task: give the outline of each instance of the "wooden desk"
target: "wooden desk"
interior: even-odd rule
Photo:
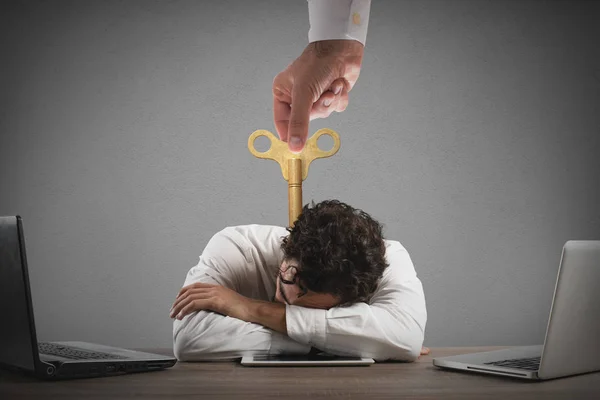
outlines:
[[[223,399],[230,398],[253,399],[293,399],[312,400],[328,397],[348,399],[397,399],[401,398],[422,399],[448,398],[453,399],[600,399],[600,372],[543,382],[528,382],[507,378],[441,370],[431,364],[434,357],[498,349],[499,347],[433,348],[430,356],[424,356],[415,363],[381,363],[366,367],[298,367],[276,368],[243,367],[237,362],[180,363],[169,370],[104,378],[85,379],[56,382],[46,382],[0,370],[0,399],[5,400],[34,398],[53,399],[82,399],[87,400],[133,398],[156,399]],[[169,355],[170,350],[153,350],[152,351]]]

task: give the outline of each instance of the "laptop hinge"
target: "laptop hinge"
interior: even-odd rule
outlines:
[[[59,367],[60,367],[61,361],[50,362],[50,361],[39,360],[39,362],[36,366],[36,374],[42,378],[47,378],[45,379],[51,378],[55,376]]]

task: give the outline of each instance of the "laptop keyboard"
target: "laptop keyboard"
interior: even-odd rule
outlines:
[[[489,365],[512,368],[523,369],[525,370],[538,371],[541,357],[531,357],[533,358],[511,359],[493,362],[483,363]]]
[[[47,355],[52,355],[75,360],[86,360],[93,359],[97,360],[114,359],[127,359],[127,357],[114,354],[99,352],[85,350],[53,343],[42,342],[38,344],[39,353]]]

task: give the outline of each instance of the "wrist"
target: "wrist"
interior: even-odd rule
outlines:
[[[326,40],[311,42],[305,49],[304,54],[310,64],[323,62],[335,70],[341,76],[354,73],[360,69],[364,52],[364,45],[356,40],[338,39]]]
[[[271,302],[256,300],[250,300],[247,307],[247,321],[253,323],[259,324],[284,334],[287,334],[286,317],[286,308],[285,304],[275,302]]]
[[[317,58],[333,57],[343,59],[349,59],[362,58],[364,51],[364,45],[357,40],[347,39],[332,39],[330,40],[325,40],[315,41],[308,44],[305,51],[311,55]]]

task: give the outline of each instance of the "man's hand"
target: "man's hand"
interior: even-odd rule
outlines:
[[[353,40],[325,40],[310,43],[299,57],[283,71],[276,76],[273,83],[274,110],[274,123],[280,139],[287,142],[290,149],[295,152],[300,152],[303,148],[307,139],[309,120],[328,117],[333,111],[341,112],[345,110],[348,104],[348,94],[355,84],[359,75],[363,56],[364,46],[360,42]]]
[[[170,318],[176,318],[180,320],[186,315],[199,310],[213,311],[220,314],[243,320],[248,321],[248,317],[251,300],[224,286],[201,283],[195,283],[182,288],[177,296],[170,313]]]
[[[285,315],[285,304],[250,299],[224,286],[201,283],[195,283],[182,288],[177,296],[170,313],[171,318],[181,319],[192,312],[202,310],[215,312],[227,316],[245,321],[259,324],[284,334],[287,334]]]

